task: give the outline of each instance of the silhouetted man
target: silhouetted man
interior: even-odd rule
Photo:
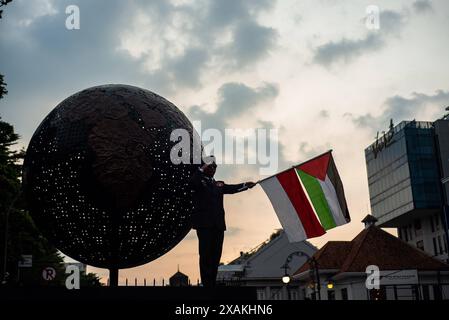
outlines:
[[[194,190],[194,203],[195,209],[192,218],[192,227],[197,230],[197,234],[199,242],[200,267],[201,281],[204,287],[211,287],[215,286],[218,267],[221,258],[224,233],[226,229],[223,199],[223,194],[231,194],[243,191],[253,187],[256,183],[250,182],[234,185],[226,184],[222,181],[215,181],[214,176],[217,167],[214,156],[207,157],[202,166],[191,178],[192,189]]]

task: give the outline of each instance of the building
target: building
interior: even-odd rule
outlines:
[[[307,260],[307,256],[311,256],[315,253],[317,249],[307,241],[292,243],[289,242],[287,236],[283,230],[278,230],[266,241],[247,253],[241,252],[240,256],[228,264],[220,266],[218,272],[217,281],[225,285],[246,286],[257,287],[257,296],[259,300],[295,300],[302,299],[299,284],[292,281],[288,287],[283,284],[282,279],[286,273],[290,275],[302,265]],[[290,256],[289,261],[286,266],[286,260]]]
[[[442,186],[442,178],[449,176],[449,120],[444,118],[434,122],[404,121],[395,126],[391,122],[389,131],[376,139],[365,151],[371,209],[372,215],[378,220],[377,225],[381,227],[397,228],[399,238],[444,261],[448,259],[446,214],[443,214],[447,198]]]
[[[375,225],[376,219],[369,215],[365,220],[365,229],[361,232],[351,241],[330,241],[314,254],[312,258],[298,269],[293,278],[301,283],[302,296],[309,299],[336,300],[422,300],[449,299],[449,265],[448,265],[386,232]],[[367,268],[373,268],[369,266],[376,266],[379,271],[379,288],[368,288],[366,284],[368,277],[371,273],[367,273]],[[312,260],[315,265],[310,265]]]
[[[181,272],[180,271],[178,266],[178,269],[176,273],[169,278],[169,284],[170,286],[179,287],[188,286],[190,285],[189,278],[188,276]]]

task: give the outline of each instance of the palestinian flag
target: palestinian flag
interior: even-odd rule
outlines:
[[[269,198],[284,230],[288,237],[290,242],[296,242],[323,235],[328,230],[349,222],[350,218],[346,202],[342,183],[334,162],[331,150],[317,157],[259,182]]]

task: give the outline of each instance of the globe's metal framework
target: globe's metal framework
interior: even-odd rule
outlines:
[[[24,164],[24,189],[30,204],[32,216],[41,231],[65,254],[87,264],[111,270],[111,282],[116,281],[118,268],[129,268],[154,260],[174,247],[190,231],[190,218],[192,203],[188,181],[194,167],[187,164],[175,165],[170,160],[170,151],[175,142],[170,141],[170,135],[173,129],[184,128],[193,136],[194,129],[184,114],[168,101],[152,92],[135,87],[122,85],[106,85],[86,89],[64,100],[45,118],[34,134],[29,145]]]

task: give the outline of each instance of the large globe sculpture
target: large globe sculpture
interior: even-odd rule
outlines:
[[[23,182],[33,218],[40,230],[63,253],[86,264],[113,270],[132,267],[152,261],[173,248],[190,231],[190,219],[192,204],[188,182],[194,167],[188,164],[174,164],[170,159],[170,151],[176,143],[170,140],[170,135],[174,129],[185,129],[193,137],[194,129],[184,114],[173,104],[152,92],[135,87],[123,85],[106,85],[87,89],[71,96],[58,105],[42,122],[31,139],[25,159]]]

